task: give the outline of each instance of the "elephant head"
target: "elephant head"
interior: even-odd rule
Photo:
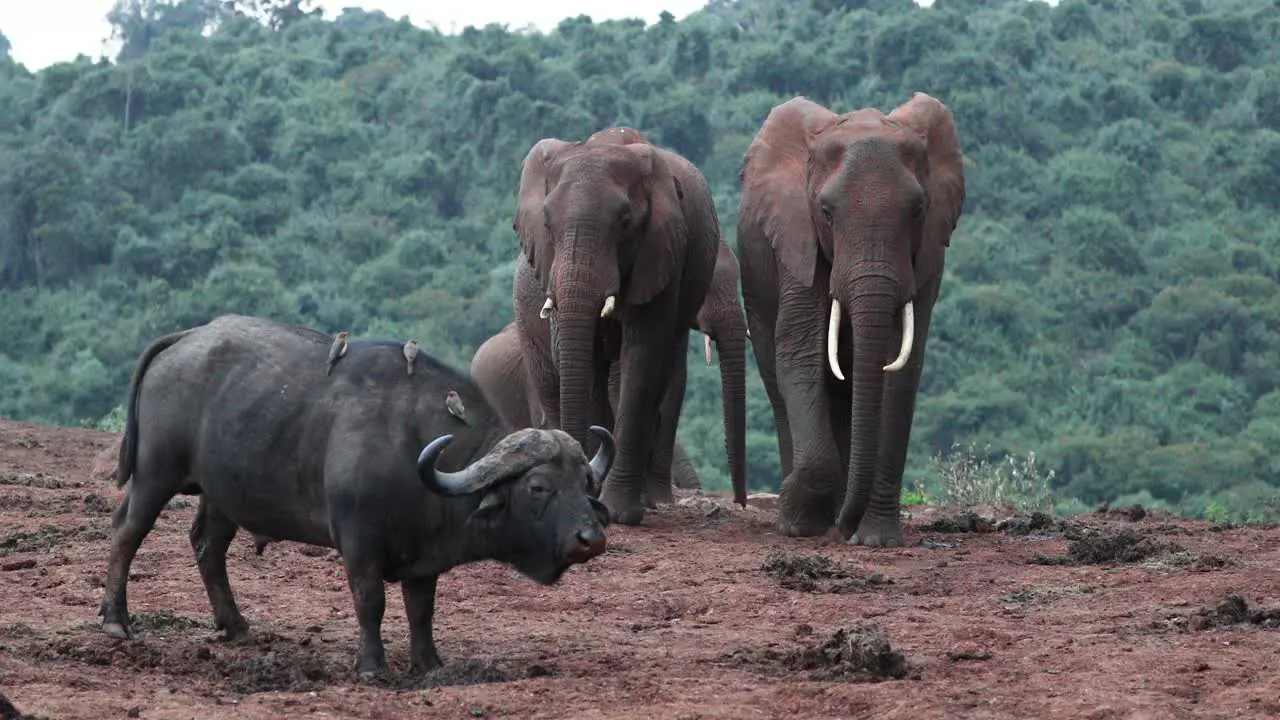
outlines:
[[[589,397],[595,365],[593,354],[599,319],[614,316],[624,323],[631,309],[649,302],[679,280],[689,235],[682,206],[684,187],[661,151],[648,143],[579,142],[544,139],[531,148],[523,164],[513,227],[519,236],[523,257],[535,271],[545,295],[542,318],[556,314],[556,338],[553,349],[560,377],[560,411],[562,428],[585,446]]]
[[[882,400],[886,387],[886,373],[896,373],[911,365],[917,383],[921,360],[915,318],[917,298],[928,313],[936,296],[951,234],[961,214],[965,193],[962,156],[951,112],[935,98],[919,92],[887,116],[874,108],[838,115],[802,97],[774,108],[746,158],[742,179],[759,201],[751,210],[767,226],[777,261],[797,282],[830,297],[826,350],[829,370],[839,380],[845,379],[838,357],[842,328],[852,331],[851,412],[847,492],[841,526],[857,525],[871,496],[882,432]],[[913,412],[910,405],[890,412]]]
[[[723,397],[725,444],[735,501],[746,506],[745,409],[746,345],[749,333],[740,296],[740,273],[738,261],[731,249],[722,240],[719,246],[712,282],[697,316],[697,327],[704,335],[704,349],[706,364],[710,367],[712,360],[711,344],[714,340],[719,353]]]

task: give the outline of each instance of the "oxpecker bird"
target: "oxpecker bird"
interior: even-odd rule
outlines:
[[[466,415],[466,412],[461,399],[455,391],[450,390],[446,397],[446,406],[449,412],[463,422],[469,425]]]
[[[410,340],[405,343],[403,350],[404,356],[407,362],[407,372],[409,375],[413,374],[415,360],[420,348],[418,340]]]
[[[329,375],[336,364],[347,352],[347,342],[349,335],[349,331],[342,331],[336,334],[336,335],[329,351],[326,375]]]

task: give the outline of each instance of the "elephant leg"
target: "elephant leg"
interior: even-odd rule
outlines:
[[[680,442],[678,441],[673,444],[671,475],[675,487],[688,490],[700,490],[702,486],[696,470]]]
[[[739,227],[740,265],[743,303],[751,339],[750,346],[774,416],[782,479],[792,473],[792,435],[785,403],[778,383],[776,330],[778,317],[778,289],[780,281],[772,251],[767,241],[762,238],[754,238],[745,228]]]
[[[681,411],[687,383],[687,365],[688,333],[686,332],[680,347],[676,349],[677,354],[670,380],[664,393],[657,419],[656,436],[648,467],[646,490],[646,503],[650,508],[660,504],[670,504],[674,502],[672,479],[673,450],[676,438],[678,421]]]
[[[877,469],[869,503],[860,517],[842,517],[840,523],[843,528],[857,527],[849,543],[881,547],[901,547],[905,542],[900,520],[901,485],[909,447],[909,442],[932,310],[938,291],[937,284],[917,294],[915,337],[912,354],[906,366],[899,372],[886,374],[884,392],[881,438],[882,443],[877,458]],[[893,341],[895,345],[900,344],[900,329]]]
[[[778,446],[778,455],[783,479],[791,474],[793,461],[792,435],[785,402],[779,386],[777,371],[776,348],[773,335],[773,328],[767,326],[761,321],[753,321],[749,318],[752,335],[752,347],[758,370],[765,388],[774,416]]]
[[[776,349],[778,381],[790,424],[793,453],[792,469],[785,478],[780,491],[778,525],[779,532],[792,536],[812,536],[824,534],[833,525],[844,494],[844,473],[831,424],[824,336],[826,314],[814,294],[807,289],[797,289],[785,295],[779,309],[778,326],[787,333]]]
[[[678,350],[687,354],[687,326],[680,326],[680,333],[671,333],[673,307],[662,307],[675,302],[675,297],[663,302],[652,303],[645,313],[634,319],[624,332],[618,409],[615,430],[618,445],[616,460],[605,483],[601,499],[609,509],[613,520],[624,525],[638,525],[642,522],[645,511],[642,496],[646,486],[645,474],[655,442],[656,428],[655,419],[658,415],[666,386],[673,372]],[[679,354],[679,360],[686,360],[685,354]]]

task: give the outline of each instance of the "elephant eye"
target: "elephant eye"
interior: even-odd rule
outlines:
[[[823,218],[825,222],[829,225],[833,223],[833,216],[830,207],[824,203],[820,205],[820,209]]]
[[[926,212],[927,206],[927,198],[922,198],[913,206],[912,213],[913,218],[918,219],[923,218]]]
[[[619,216],[619,222],[622,227],[626,228],[631,224],[632,216],[629,208],[624,208]]]

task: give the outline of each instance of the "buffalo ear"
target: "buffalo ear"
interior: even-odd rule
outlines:
[[[925,146],[928,168],[924,186],[928,201],[920,253],[917,262],[917,274],[926,278],[936,275],[940,268],[944,248],[949,246],[951,235],[961,215],[965,198],[964,162],[953,116],[950,110],[938,100],[926,94],[917,92],[912,99],[895,109],[888,117],[903,126],[912,129],[921,137]]]
[[[490,490],[486,492],[481,502],[468,518],[467,522],[484,525],[492,522],[506,505],[504,497],[497,491]]]
[[[685,191],[682,184],[651,146],[633,144],[624,147],[637,149],[649,162],[647,189],[649,196],[649,213],[647,231],[638,239],[625,297],[627,304],[640,305],[649,302],[672,283],[677,267],[685,256],[688,233],[682,202]]]
[[[553,138],[544,138],[534,145],[527,154],[523,162],[517,196],[516,210],[513,227],[519,239],[522,254],[527,262],[536,270],[539,280],[545,285],[548,281],[551,266],[554,259],[554,244],[547,232],[543,204],[550,189],[548,185],[548,169],[563,150],[577,144]]]

